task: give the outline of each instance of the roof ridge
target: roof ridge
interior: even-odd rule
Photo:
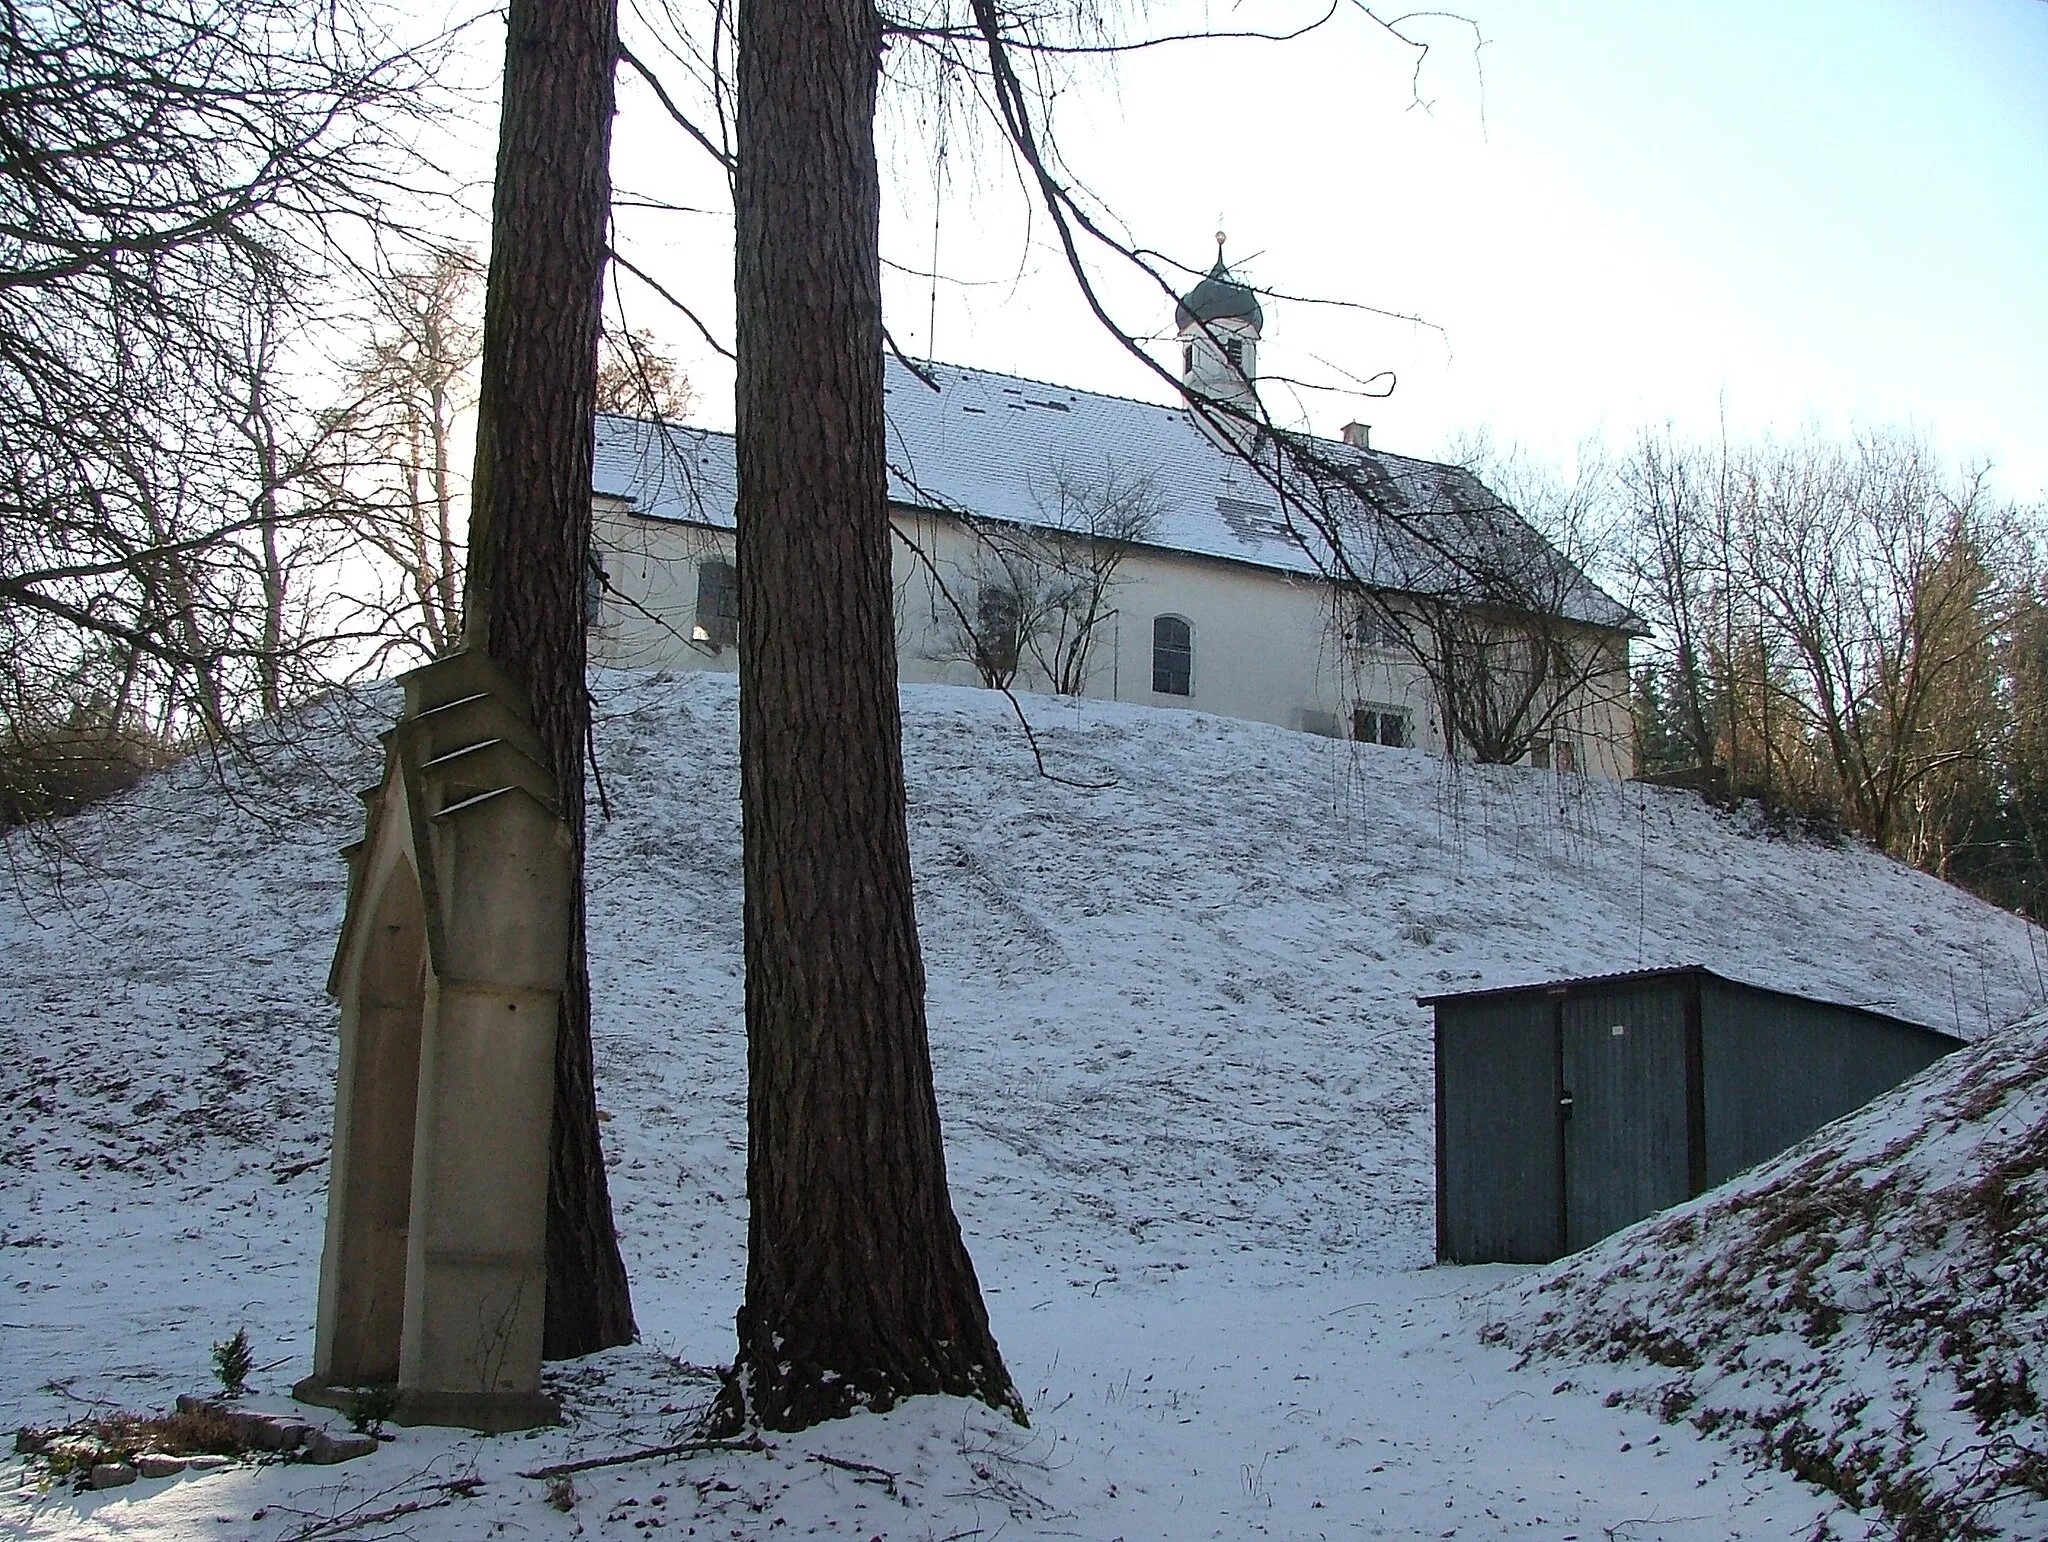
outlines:
[[[983,367],[928,359],[906,360],[890,356],[884,363],[893,362],[914,376],[917,368],[953,371],[962,375],[1010,381],[1092,399],[1148,408],[1171,415],[1189,415],[1187,407],[1151,402],[1145,400]]]
[[[1166,404],[984,367],[931,359],[914,359],[892,353],[885,355],[885,370],[890,364],[917,379],[917,369],[942,370],[981,380],[999,380],[1068,394],[1076,397],[1145,409],[1188,421],[1190,426],[1200,428],[1190,407]],[[1352,458],[1452,471],[1474,477],[1470,468],[1455,463],[1375,448],[1363,449],[1343,440],[1305,431],[1286,430],[1311,443],[1348,452]],[[712,428],[664,417],[650,417],[624,412],[598,410],[594,417],[650,427],[672,428],[699,435],[733,438],[734,430]]]
[[[731,430],[711,428],[670,417],[652,417],[597,408],[592,415],[595,422],[607,421],[647,428],[670,430],[702,436],[734,437]]]

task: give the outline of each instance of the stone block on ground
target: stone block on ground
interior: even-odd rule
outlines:
[[[254,1414],[246,1416],[249,1422],[246,1427],[251,1444],[259,1449],[274,1452],[289,1452],[300,1448],[309,1436],[316,1433],[310,1426],[298,1421],[277,1419]]]
[[[95,1464],[90,1471],[90,1486],[97,1491],[134,1483],[137,1477],[136,1468],[130,1464],[117,1462]]]
[[[157,1453],[142,1453],[136,1457],[134,1465],[140,1477],[152,1479],[172,1476],[184,1471],[187,1466],[187,1458]]]
[[[288,1415],[273,1415],[231,1407],[219,1399],[183,1394],[175,1400],[178,1411],[186,1414],[209,1412],[223,1417],[249,1449],[277,1453],[290,1452],[299,1448],[313,1431],[310,1425]]]
[[[331,1465],[374,1453],[379,1447],[379,1441],[373,1436],[348,1434],[333,1435],[317,1430],[311,1433],[300,1454],[300,1460],[310,1464]]]

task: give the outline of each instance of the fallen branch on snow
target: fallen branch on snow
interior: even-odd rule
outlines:
[[[307,1542],[338,1537],[371,1526],[380,1525],[412,1515],[449,1506],[457,1500],[473,1497],[482,1484],[476,1478],[461,1478],[437,1484],[441,1496],[430,1500],[409,1500],[375,1512],[365,1512],[361,1506],[333,1517],[315,1519],[300,1529],[282,1536],[279,1542]],[[265,1508],[274,1511],[286,1507],[273,1505]]]
[[[830,1455],[814,1453],[811,1460],[853,1474],[856,1481],[878,1483],[893,1497],[897,1491],[898,1474],[874,1465],[838,1458]]]
[[[773,1449],[757,1435],[735,1439],[697,1439],[669,1445],[562,1463],[520,1473],[522,1477],[542,1480],[575,1473],[673,1456],[720,1450],[758,1452],[765,1452]]]

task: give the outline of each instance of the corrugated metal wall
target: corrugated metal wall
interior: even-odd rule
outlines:
[[[1835,1005],[1806,1001],[1707,976],[1702,981],[1706,1186],[1713,1186],[1792,1145],[1823,1124],[1853,1110],[1925,1068],[1954,1045],[1945,1035]]]
[[[1558,1256],[1561,1196],[1556,1094],[1556,1049],[1553,1002],[1540,998],[1493,1000],[1463,1008],[1448,1003],[1437,1008],[1437,1082],[1440,1258],[1460,1262],[1540,1262]]]
[[[1753,1166],[1923,1069],[1960,1042],[1940,1033],[1861,1010],[1805,1000],[1682,968],[1630,977],[1568,982],[1475,996],[1432,998],[1437,1015],[1438,1257],[1453,1262],[1542,1262],[1580,1248]],[[1560,1119],[1560,1098],[1569,1096],[1569,1117]]]

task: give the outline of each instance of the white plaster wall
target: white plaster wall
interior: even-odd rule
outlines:
[[[1106,604],[1117,612],[1098,627],[1086,695],[1160,707],[1192,709],[1301,730],[1305,712],[1333,718],[1339,735],[1350,735],[1353,708],[1362,702],[1406,710],[1418,750],[1441,756],[1444,737],[1424,671],[1397,652],[1358,649],[1343,638],[1352,618],[1335,610],[1333,588],[1322,580],[1141,547],[1125,556]],[[733,558],[732,532],[639,517],[614,499],[595,502],[596,538],[612,589],[603,599],[591,635],[592,661],[606,665],[737,671],[737,650],[692,643],[699,561]],[[923,554],[899,539],[894,558],[900,676],[907,682],[979,684],[977,669],[948,645],[959,629],[933,570],[972,618],[987,557],[969,528],[957,520],[898,509],[896,526]],[[1580,770],[1613,776],[1634,770],[1624,673],[1611,690],[1590,693],[1561,731],[1579,746]],[[1190,696],[1152,691],[1153,620],[1160,615],[1180,615],[1192,626],[1194,653]],[[1013,684],[1021,692],[1050,689],[1046,676],[1027,659]]]
[[[731,647],[715,651],[689,641],[696,605],[697,563],[710,556],[733,560],[733,532],[634,516],[626,503],[611,499],[593,499],[593,534],[610,587],[600,600],[588,639],[592,662],[610,667],[711,669],[737,673],[737,651]]]
[[[1205,327],[1195,324],[1177,334],[1184,349],[1192,348],[1192,369],[1183,373],[1184,383],[1189,389],[1210,398],[1257,408],[1256,391],[1250,383],[1256,380],[1260,333],[1243,318],[1221,318]],[[1230,364],[1220,345],[1234,339],[1242,343],[1244,364],[1242,373]]]
[[[1634,724],[1629,696],[1627,641],[1617,638],[1608,648],[1604,670],[1589,681],[1564,716],[1559,733],[1570,736],[1580,747],[1582,770],[1607,777],[1624,778],[1635,775]]]

